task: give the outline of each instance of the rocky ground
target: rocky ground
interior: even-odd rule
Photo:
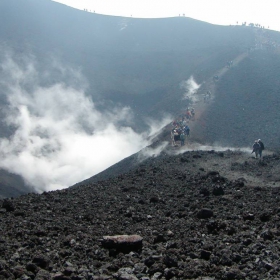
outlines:
[[[54,192],[25,195],[15,199],[0,200],[0,271],[0,279],[117,279],[121,280],[150,279],[280,279],[280,177],[279,172],[280,154],[265,151],[263,160],[256,159],[248,152],[226,150],[221,152],[211,151],[187,151],[169,146],[161,155],[147,159],[138,166],[126,173],[107,180]]]

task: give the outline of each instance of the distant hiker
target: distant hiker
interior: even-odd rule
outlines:
[[[207,93],[205,93],[203,99],[205,104],[207,101]]]
[[[255,153],[255,158],[257,158],[259,154],[260,146],[257,140],[256,139],[252,147],[253,151],[252,149],[252,153]]]
[[[174,132],[172,129],[171,134],[171,141],[173,146],[175,146]]]
[[[211,91],[208,90],[204,95],[204,102],[207,103],[205,102],[209,103],[208,102],[211,98]]]
[[[189,137],[190,131],[190,129],[188,125],[186,125],[184,129],[184,131],[187,137]]]
[[[193,107],[191,110],[191,117],[194,121],[195,117],[195,111]]]
[[[213,81],[216,82],[219,80],[219,77],[220,76],[216,75],[213,77]]]
[[[175,144],[177,143],[175,142],[180,140],[180,135],[178,131],[178,130],[175,129],[171,131],[171,135],[172,145],[174,146],[178,146]]]
[[[177,124],[177,121],[175,119],[172,123],[172,124],[175,128]]]
[[[259,140],[258,138],[258,143],[260,147],[259,150],[259,155],[261,159],[262,157],[262,152],[265,148],[263,143],[260,138]]]
[[[187,119],[191,119],[192,115],[192,114],[189,108],[188,107],[186,115]]]
[[[183,146],[185,143],[185,134],[182,132],[180,135],[181,146]]]

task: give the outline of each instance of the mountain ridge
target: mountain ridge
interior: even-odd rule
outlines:
[[[50,68],[50,53],[72,67],[81,67],[81,72],[89,82],[85,94],[94,101],[97,108],[101,110],[111,109],[115,104],[132,108],[136,117],[132,128],[142,133],[146,129],[145,118],[168,114],[176,116],[192,104],[187,100],[181,101],[186,89],[182,88],[181,83],[193,76],[195,81],[202,86],[198,91],[198,96],[202,100],[206,81],[211,80],[214,74],[225,68],[226,62],[251,49],[256,49],[250,53],[249,57],[253,57],[255,52],[256,61],[260,66],[262,60],[257,56],[265,54],[271,60],[274,54],[266,53],[266,49],[257,49],[255,45],[262,40],[258,37],[271,38],[276,41],[279,36],[277,32],[244,26],[218,26],[187,18],[149,19],[139,19],[105,16],[76,10],[54,2],[29,0],[25,2],[9,1],[4,0],[0,2],[1,7],[0,12],[3,23],[0,28],[0,39],[13,49],[15,57],[21,60],[21,54],[27,51],[32,53],[37,60],[39,70],[43,71]],[[217,139],[227,146],[249,146],[252,140],[250,134],[253,129],[244,126],[247,134],[242,141],[238,137],[232,138],[231,134],[225,129],[215,128],[221,117],[215,109],[216,99],[201,116],[201,120],[192,124],[192,136],[194,140],[206,144],[213,144]],[[227,87],[224,81],[231,83],[231,75],[243,71],[236,63],[216,86],[218,102],[223,98],[222,93]],[[44,83],[50,85],[57,82],[71,83],[69,78],[62,77],[54,72]],[[0,137],[7,137],[14,133],[12,129],[1,122]],[[276,140],[272,141],[265,139],[271,148],[276,147]],[[232,87],[237,89],[238,80]],[[163,136],[164,139],[169,141],[168,136]],[[26,43],[19,43],[23,38]],[[252,77],[251,86],[255,83]],[[231,138],[236,140],[231,144]],[[225,107],[221,103],[218,107]],[[21,5],[22,9],[16,9]],[[211,131],[214,126],[215,132]],[[277,90],[273,89],[277,95]],[[234,104],[234,100],[229,101]],[[209,125],[205,125],[209,120]]]

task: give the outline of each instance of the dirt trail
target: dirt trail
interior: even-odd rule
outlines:
[[[202,84],[200,88],[196,94],[199,95],[198,101],[192,104],[195,110],[195,120],[190,123],[189,125],[192,132],[193,140],[201,142],[200,141],[206,138],[204,134],[204,129],[206,121],[203,117],[204,115],[203,113],[207,110],[208,106],[213,102],[215,98],[216,86],[219,81],[215,82],[213,78],[211,77],[206,81]],[[242,60],[248,56],[248,52],[245,52],[236,57],[233,61],[233,65],[229,68],[225,66],[219,70],[214,73],[213,72],[213,77],[218,76],[220,80],[227,72],[231,70],[231,67],[233,67],[239,64]],[[211,99],[205,102],[204,100],[204,96],[207,91],[211,91]]]

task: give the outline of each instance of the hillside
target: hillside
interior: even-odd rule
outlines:
[[[82,90],[100,112],[113,111],[121,107],[128,106],[132,111],[134,118],[130,125],[134,130],[140,133],[147,129],[146,119],[151,117],[158,118],[163,115],[175,115],[189,103],[181,100],[185,90],[181,87],[181,83],[193,76],[198,84],[209,78],[228,61],[239,55],[254,45],[255,34],[252,29],[240,26],[232,27],[217,26],[188,18],[183,17],[164,19],[139,19],[105,16],[78,10],[47,0],[38,1],[32,0],[19,1],[15,0],[2,0],[0,4],[1,27],[0,25],[1,53],[0,58],[2,77],[0,91],[1,109],[0,138],[10,139],[14,134],[16,127],[5,122],[7,108],[11,106],[8,94],[10,85],[18,84],[19,88],[27,94],[37,85],[48,89],[55,84],[66,85],[69,89]],[[13,69],[6,73],[7,60],[22,68],[22,73],[26,73],[26,80],[18,80],[21,76]],[[17,192],[12,193],[3,186],[2,196],[18,196]],[[18,187],[24,192],[29,191],[23,184],[19,183]],[[27,69],[34,69],[34,77],[29,77]],[[3,174],[9,179],[10,174],[2,170]],[[17,169],[12,169],[12,173],[18,173]],[[14,76],[9,85],[9,79]]]
[[[157,157],[147,159],[129,172],[108,180],[39,195],[31,194],[11,200],[1,200],[0,223],[1,238],[0,247],[0,274],[3,279],[132,279],[198,279],[278,279],[280,275],[279,266],[279,154],[266,151],[263,161],[255,160],[249,152],[233,151],[203,151],[185,152],[174,156],[174,148],[165,151]],[[107,242],[114,237],[119,243]],[[130,241],[123,235],[130,235]]]
[[[198,83],[202,82],[205,78],[211,76],[213,72],[225,65],[226,62],[254,45],[254,34],[250,28],[217,26],[187,18],[149,19],[139,19],[104,16],[77,10],[57,3],[46,0],[41,1],[27,0],[19,2],[15,0],[3,0],[0,5],[0,15],[2,19],[2,24],[0,28],[0,37],[3,44],[12,48],[16,55],[30,52],[36,59],[41,71],[51,68],[52,58],[74,68],[80,68],[88,83],[87,94],[92,97],[97,106],[112,106],[112,102],[131,106],[139,118],[151,113],[159,100],[168,99],[169,95],[181,95],[180,83],[194,75]],[[58,79],[67,79],[63,82],[71,84],[70,80],[62,77],[55,72],[44,83],[62,82]],[[160,108],[163,113],[166,108]]]
[[[3,0],[0,4],[0,14],[2,21],[0,28],[1,50],[0,62],[3,63],[8,56],[24,68],[26,62],[32,61],[39,86],[50,87],[55,84],[67,85],[71,89],[82,89],[101,114],[106,111],[110,112],[125,106],[131,108],[134,117],[129,125],[137,132],[144,132],[147,128],[146,118],[172,115],[175,119],[190,105],[196,109],[197,120],[190,123],[192,132],[191,141],[195,143],[232,147],[249,147],[255,138],[262,138],[271,151],[279,148],[277,121],[270,121],[278,118],[277,106],[279,93],[278,85],[279,57],[278,53],[279,33],[245,26],[218,26],[184,17],[161,19],[139,19],[105,16],[78,10],[47,0],[40,1],[28,0],[19,2],[15,0]],[[3,78],[0,89],[1,97],[1,113],[0,134],[1,138],[9,139],[14,135],[16,127],[5,122],[5,111],[9,107],[6,82],[9,78],[3,65]],[[6,188],[13,185],[9,171],[2,170],[3,180],[0,175],[1,196],[17,196],[30,190],[20,179],[16,185],[20,192]],[[192,76],[200,87],[197,93],[198,101],[182,100],[187,89],[182,86]],[[203,93],[211,88],[213,95],[210,104],[203,104]],[[169,141],[170,126],[159,136],[158,141]],[[24,81],[18,84],[27,95],[33,85]],[[107,171],[114,177],[115,168],[118,175],[123,169],[120,164]],[[223,73],[218,83],[213,84],[212,77],[218,73]],[[93,179],[110,177],[106,171]],[[232,60],[233,68],[226,70],[226,62]],[[262,112],[255,117],[256,110]],[[269,90],[267,97],[262,97]],[[11,171],[17,174],[17,169]]]
[[[83,89],[105,120],[107,110],[129,106],[136,116],[130,127],[140,132],[146,129],[145,118],[172,115],[178,122],[189,105],[195,109],[195,117],[188,121],[191,131],[185,146],[171,145],[170,133],[173,126],[171,122],[151,137],[149,146],[113,165],[96,175],[63,190],[20,195],[32,191],[21,178],[4,170],[0,171],[0,279],[37,280],[41,279],[70,280],[186,280],[242,279],[251,280],[280,278],[280,246],[279,193],[280,189],[279,114],[277,105],[280,101],[278,72],[280,67],[280,36],[278,32],[244,26],[216,26],[188,18],[154,19],[139,19],[104,16],[80,11],[46,0],[2,0],[0,4],[1,72],[0,87],[1,113],[0,136],[8,143],[18,128],[5,121],[5,114],[10,105],[8,90],[9,73],[16,76],[15,83],[26,95],[32,94],[33,82],[49,90],[42,93],[50,95],[55,83],[63,84],[69,90],[64,98],[71,102],[70,94],[75,90]],[[266,145],[262,159],[255,159],[251,153],[252,142],[260,137]],[[49,132],[39,127],[39,132],[24,140],[31,145],[47,138]],[[47,140],[44,149],[34,153],[35,157],[45,153],[55,153]],[[197,88],[192,95],[185,86],[192,76]],[[48,176],[53,177],[60,166],[51,169],[43,162]],[[81,104],[81,99],[74,99],[74,109],[70,106],[72,116]],[[63,166],[64,176],[71,176],[66,160]],[[11,63],[12,72],[5,72],[7,55]],[[26,160],[26,167],[29,173],[37,166]],[[15,109],[23,111],[24,95]],[[85,168],[85,160],[80,160],[76,169]],[[205,93],[210,90],[212,98],[205,100]],[[28,76],[32,69],[36,70],[35,78]],[[107,148],[100,143],[98,154]],[[16,149],[15,160],[19,159],[20,149]],[[18,140],[16,148],[24,146],[23,142]],[[16,65],[21,65],[25,71],[18,71]],[[26,121],[26,126],[29,130],[33,123]],[[87,151],[92,158],[98,155]],[[67,140],[74,141],[72,133]],[[61,104],[50,103],[56,108]],[[26,75],[30,80],[20,79]],[[228,68],[227,61],[233,61]]]

